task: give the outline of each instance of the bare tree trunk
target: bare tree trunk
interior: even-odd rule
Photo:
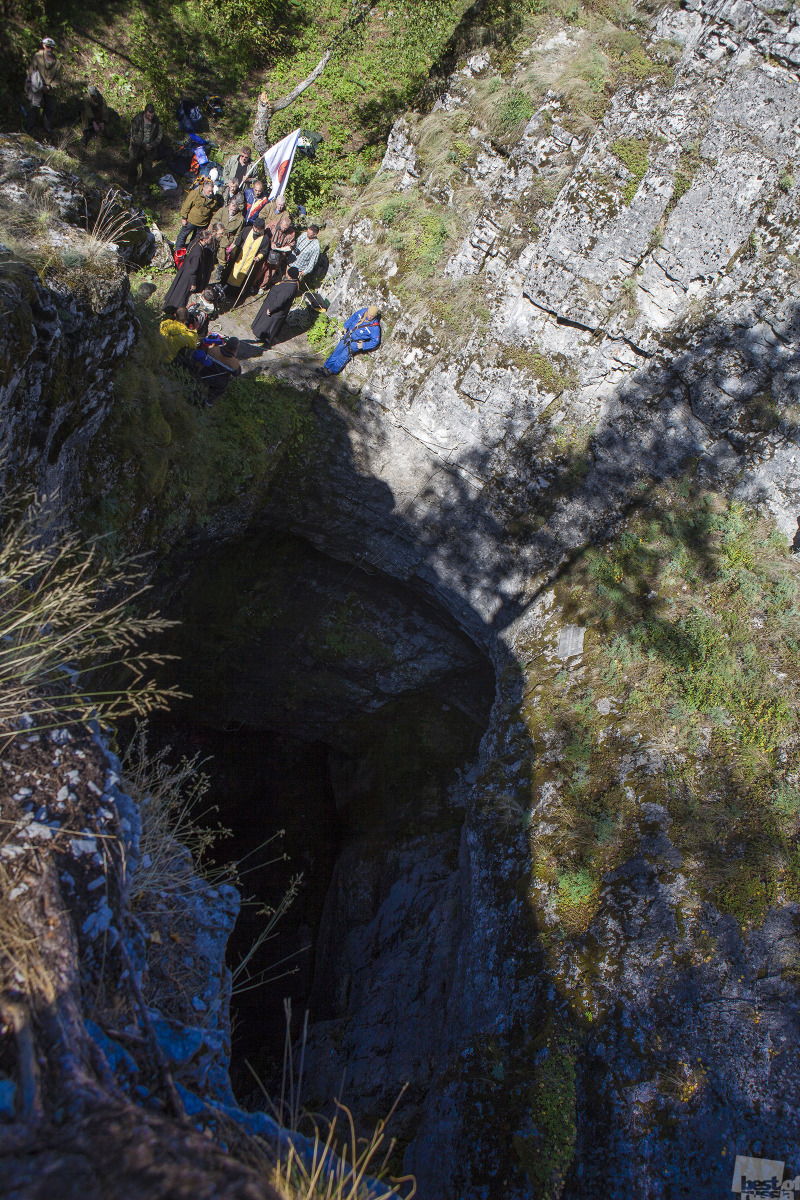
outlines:
[[[253,130],[253,139],[256,150],[259,155],[263,155],[270,146],[268,138],[269,127],[273,114],[287,107],[295,100],[320,77],[333,53],[333,45],[327,49],[318,63],[308,77],[283,99],[270,103],[266,91],[262,91],[259,96]]]
[[[300,84],[282,99],[271,102],[266,91],[262,90],[258,99],[253,129],[253,143],[258,154],[263,155],[270,146],[269,135],[269,128],[273,114],[289,106],[321,76],[335,51],[346,37],[362,23],[380,0],[365,0],[337,33],[312,71]]]

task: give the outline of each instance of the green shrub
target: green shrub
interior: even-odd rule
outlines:
[[[529,95],[520,89],[515,89],[509,93],[496,113],[494,121],[494,125],[498,134],[510,137],[517,133],[520,128],[530,120],[534,112],[534,107]]]
[[[317,352],[325,357],[330,354],[341,335],[341,327],[336,319],[324,313],[317,313],[312,324],[307,332],[308,341]]]
[[[158,331],[158,316],[150,305],[136,303],[142,328],[139,340],[114,381],[116,402],[99,433],[99,454],[88,464],[86,492],[96,499],[83,515],[84,528],[123,547],[137,530],[147,543],[150,528],[163,546],[177,541],[193,527],[202,526],[220,507],[246,495],[254,502],[285,454],[295,456],[314,429],[309,400],[271,377],[252,372],[232,381],[223,396],[209,410],[192,403],[196,388],[191,375],[164,362],[164,344]],[[98,464],[103,460],[120,465],[111,480]]]
[[[649,163],[649,142],[645,139],[628,138],[616,139],[611,145],[610,149],[622,162],[634,177],[626,186],[623,191],[623,202],[629,205],[647,171]]]

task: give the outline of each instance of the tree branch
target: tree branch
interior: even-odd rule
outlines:
[[[273,114],[289,106],[321,76],[332,56],[347,36],[360,25],[381,0],[363,0],[362,4],[356,9],[336,34],[312,71],[303,81],[282,99],[270,103],[267,91],[263,90],[259,95],[253,129],[253,142],[258,154],[262,155],[270,148],[269,128]]]

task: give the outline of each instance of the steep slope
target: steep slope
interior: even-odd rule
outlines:
[[[410,116],[396,125],[382,172],[365,192],[333,258],[334,313],[379,302],[389,331],[380,353],[355,361],[317,410],[329,438],[309,465],[315,485],[278,490],[273,516],[335,555],[369,562],[436,597],[495,658],[501,687],[477,771],[453,795],[466,813],[459,863],[420,912],[413,899],[420,861],[399,865],[365,913],[359,889],[329,897],[331,923],[351,930],[339,1005],[312,1037],[311,1073],[324,1097],[342,1076],[364,1111],[378,1111],[412,1073],[407,1160],[425,1196],[628,1195],[727,1194],[733,1155],[770,1148],[793,1163],[797,1157],[797,765],[796,567],[782,555],[797,526],[797,189],[792,172],[798,149],[797,26],[790,8],[741,3],[668,8],[651,18],[643,78],[617,91],[599,127],[590,133],[554,87],[510,148],[479,126],[480,100],[494,73],[488,53],[472,57],[437,104],[465,183],[424,162],[432,117]],[[586,38],[578,28],[530,45],[511,83],[547,75]],[[432,271],[417,270],[433,216],[472,214],[462,242]],[[663,43],[681,50],[669,72],[656,67]],[[780,533],[736,505],[743,499],[771,517]],[[285,376],[308,387],[306,368],[283,364]],[[352,880],[375,871],[370,862],[349,864]]]

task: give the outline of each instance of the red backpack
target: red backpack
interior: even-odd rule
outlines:
[[[187,252],[186,247],[184,246],[173,253],[173,258],[176,268],[180,269]]]

